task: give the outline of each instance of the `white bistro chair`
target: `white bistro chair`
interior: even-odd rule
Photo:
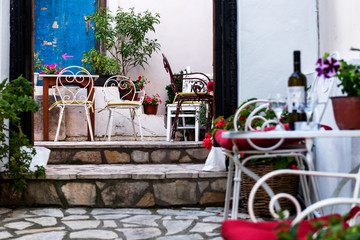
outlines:
[[[48,109],[50,110],[55,107],[59,107],[60,111],[58,125],[54,141],[57,141],[59,134],[64,111],[66,107],[84,107],[90,135],[91,137],[91,141],[94,141],[93,130],[91,124],[89,108],[94,111],[93,107],[94,91],[94,80],[89,72],[85,69],[79,66],[69,66],[71,67],[64,68],[59,74],[56,81],[56,84],[53,88],[53,94],[55,99],[55,103]]]
[[[135,140],[137,139],[136,134],[134,121],[135,115],[138,119],[139,129],[141,137],[141,141],[143,141],[143,136],[141,122],[141,109],[145,94],[145,90],[136,90],[135,84],[128,77],[119,75],[115,75],[107,79],[104,85],[103,92],[106,105],[100,112],[104,110],[109,110],[108,120],[107,124],[106,133],[108,142],[111,140],[112,124],[114,116],[114,111],[124,109],[129,109],[130,113]],[[128,92],[123,92],[128,88]]]

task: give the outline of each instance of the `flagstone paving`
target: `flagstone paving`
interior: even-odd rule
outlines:
[[[223,220],[223,208],[218,207],[198,208],[182,207],[184,208],[152,209],[128,208],[115,209],[107,208],[71,208],[67,209],[55,208],[20,208],[16,209],[0,208],[0,239],[38,240],[47,239],[55,240],[66,239],[122,239],[126,240],[145,239],[172,240],[199,240],[203,239],[216,240],[221,240],[220,227]],[[248,219],[248,215],[241,214],[242,219]]]

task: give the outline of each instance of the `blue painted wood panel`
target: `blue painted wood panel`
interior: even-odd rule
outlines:
[[[86,23],[83,17],[92,14],[95,10],[95,0],[35,0],[35,7],[34,12],[35,20],[34,43],[34,52],[40,52],[39,59],[44,59],[43,64],[47,63],[48,64],[56,63],[61,67],[65,67],[75,65],[82,65],[81,61],[84,51],[88,51],[95,46],[94,31],[90,26],[87,33]],[[66,61],[62,56],[66,53]]]

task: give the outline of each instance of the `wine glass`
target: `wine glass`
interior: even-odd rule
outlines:
[[[280,123],[280,119],[283,111],[287,104],[287,99],[279,93],[274,93],[276,94],[271,94],[269,97],[269,107],[275,114],[277,118],[278,123]]]
[[[307,120],[307,125],[309,125],[310,120],[313,115],[313,113],[315,110],[316,106],[318,102],[318,97],[316,93],[312,92],[311,92],[307,94],[306,100],[304,108],[305,114],[306,112]]]

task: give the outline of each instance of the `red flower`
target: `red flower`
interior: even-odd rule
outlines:
[[[206,133],[205,136],[206,139],[210,139],[212,137],[211,133]]]
[[[138,80],[141,80],[142,78],[142,76],[140,76],[139,75]]]
[[[295,170],[297,170],[298,169],[296,165],[297,164],[292,164],[291,168]]]
[[[203,139],[203,144],[206,149],[210,150],[212,146],[212,140],[208,138],[204,138],[206,139]]]

